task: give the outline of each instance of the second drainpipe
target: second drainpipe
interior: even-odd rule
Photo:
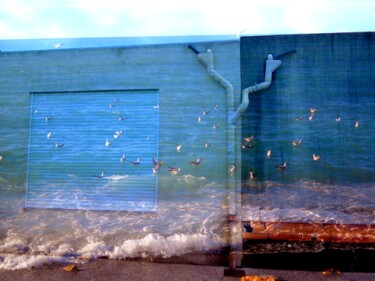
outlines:
[[[197,55],[198,58],[201,63],[206,66],[208,74],[223,87],[226,89],[228,120],[228,135],[227,139],[228,147],[228,164],[236,164],[235,149],[235,145],[236,137],[235,132],[236,128],[236,124],[231,122],[231,117],[234,112],[234,92],[232,84],[222,76],[215,70],[212,50],[208,49],[205,53],[200,53],[191,46],[189,46]],[[228,175],[228,188],[229,192],[228,197],[228,218],[230,225],[230,238],[231,252],[229,256],[229,270],[235,271],[236,268],[239,261],[236,253],[242,242],[241,224],[239,224],[236,206],[236,175]]]
[[[252,93],[263,90],[267,88],[271,85],[272,79],[272,74],[281,64],[281,60],[274,60],[272,53],[267,55],[265,74],[265,81],[259,84],[254,85],[246,88],[242,91],[242,102],[239,107],[238,107],[231,120],[230,124],[235,124],[237,121],[243,114],[246,110],[249,104],[249,94]]]

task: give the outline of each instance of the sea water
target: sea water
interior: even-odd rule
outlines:
[[[24,208],[26,202],[30,113],[35,112],[36,108],[31,109],[29,99],[1,99],[1,152],[3,158],[0,164],[0,268],[14,269],[31,267],[42,263],[72,261],[103,256],[115,259],[169,257],[191,253],[206,253],[220,251],[227,243],[228,190],[227,185],[228,173],[226,133],[227,129],[227,109],[223,99],[208,99],[200,96],[180,107],[186,93],[175,93],[174,100],[160,102],[159,107],[149,109],[159,113],[158,160],[164,160],[164,165],[156,175],[152,171],[151,152],[148,156],[147,176],[157,180],[157,209],[151,212],[139,212],[119,210],[95,210],[80,208],[79,193],[73,191],[64,197],[65,202],[72,201],[75,209]],[[373,110],[375,103],[374,93],[363,93],[354,92],[344,97],[341,93],[316,89],[298,94],[291,88],[275,95],[253,95],[248,109],[242,123],[242,137],[254,136],[253,148],[242,149],[242,220],[351,223],[374,224],[375,208],[374,204],[375,160]],[[107,187],[117,187],[130,176],[118,168],[108,170],[110,174],[97,187],[104,195]],[[92,175],[100,174],[102,169],[96,166],[86,172],[86,180],[95,183]],[[180,167],[182,171],[177,175],[170,175],[167,166]],[[43,131],[43,140],[55,152],[54,142],[46,138],[47,131]],[[248,180],[250,168],[258,175],[256,181]],[[202,158],[202,165],[194,168],[189,162]],[[116,168],[120,164],[121,150],[114,156]],[[113,98],[108,96],[103,105],[107,109]],[[287,161],[287,167],[284,171],[275,167]],[[320,160],[312,161],[312,153],[321,156]],[[55,184],[47,179],[41,187]],[[310,121],[310,108],[317,108]],[[302,143],[297,147],[291,143],[301,139]],[[176,150],[177,144],[182,144],[181,153]],[[265,156],[268,149],[273,150],[270,157]],[[201,111],[210,109],[210,113],[204,116]],[[106,150],[102,138],[100,149]],[[47,48],[55,48],[51,43]],[[214,129],[215,124],[222,125]]]
[[[246,220],[313,222],[375,224],[375,125],[374,121],[375,95],[371,83],[348,88],[331,80],[332,86],[304,87],[303,91],[294,88],[290,81],[286,81],[287,86],[274,93],[251,94],[250,104],[242,123],[242,131],[243,137],[255,136],[251,142],[254,148],[242,150],[242,180],[242,218]],[[257,176],[256,180],[248,180],[251,168]],[[281,169],[275,166],[280,166],[286,161],[286,169]],[[271,150],[271,155],[267,156],[267,150]],[[313,154],[321,158],[314,160]]]
[[[51,262],[78,261],[103,256],[113,259],[138,258],[163,258],[193,253],[217,253],[228,245],[228,198],[227,127],[227,113],[224,95],[215,102],[207,98],[187,103],[177,113],[170,110],[180,104],[183,93],[176,93],[176,98],[166,101],[157,99],[158,93],[140,92],[129,94],[150,95],[146,102],[129,97],[126,92],[91,93],[32,93],[30,97],[10,106],[8,101],[4,102],[1,145],[3,158],[0,165],[0,268],[14,269],[25,268]],[[154,205],[149,208],[129,208],[129,204],[116,204],[124,201],[119,199],[133,196],[129,203],[147,203],[137,190],[139,182],[135,178],[146,178],[156,195]],[[153,172],[152,156],[164,162],[159,171]],[[74,118],[86,124],[85,128],[71,124]],[[177,176],[168,171],[169,166],[181,169]],[[139,166],[133,166],[128,161],[133,161],[138,157],[142,158]],[[123,128],[123,134],[115,140],[113,133]],[[195,167],[190,163],[201,157],[201,164]],[[16,114],[20,116],[16,125],[6,120],[14,120]],[[120,162],[121,154],[126,154],[126,162]],[[104,178],[93,177],[101,174],[102,170],[106,172]],[[122,123],[118,118],[122,113],[126,118]],[[111,146],[105,147],[106,138],[110,139]],[[60,148],[55,147],[55,142],[65,145]],[[118,101],[115,107],[109,107],[114,100]],[[182,145],[181,151],[177,151],[177,145]],[[129,180],[134,180],[134,185],[129,185]],[[78,113],[83,114],[80,118],[76,118]],[[143,119],[147,124],[139,124]],[[130,104],[136,102],[139,106]]]

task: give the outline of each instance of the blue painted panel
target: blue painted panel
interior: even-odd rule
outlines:
[[[158,91],[118,91],[59,93],[31,93],[31,103],[30,134],[26,207],[47,208],[110,210],[143,211],[155,211],[157,196],[157,174],[153,172],[153,156],[158,157]],[[138,158],[140,163],[133,164]]]

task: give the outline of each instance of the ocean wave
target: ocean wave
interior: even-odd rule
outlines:
[[[94,259],[105,256],[105,257],[118,260],[132,258],[168,258],[174,256],[179,256],[191,253],[206,253],[220,250],[225,244],[225,242],[210,237],[204,234],[174,234],[169,236],[165,236],[155,233],[150,233],[141,238],[126,239],[117,245],[109,245],[104,241],[99,241],[94,238],[87,238],[87,244],[76,251],[72,251],[73,246],[66,243],[64,243],[57,247],[48,254],[42,254],[39,252],[31,249],[24,245],[25,241],[21,241],[14,237],[8,237],[0,248],[0,264],[0,269],[9,269],[14,270],[35,267],[45,264],[72,262],[78,263],[88,259]],[[27,252],[22,254],[22,249]]]

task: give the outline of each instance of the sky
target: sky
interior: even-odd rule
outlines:
[[[349,32],[375,31],[375,0],[233,0],[229,1],[211,0],[0,0],[0,39],[82,38],[105,37],[164,36],[209,35],[254,35],[316,33]]]

